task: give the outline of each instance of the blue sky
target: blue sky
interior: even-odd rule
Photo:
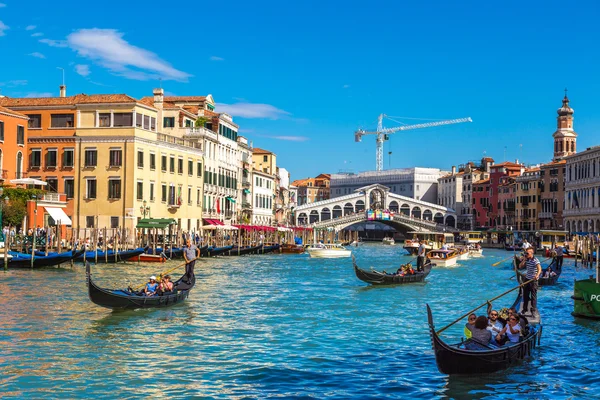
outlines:
[[[575,129],[579,134],[578,149],[600,144],[600,118],[599,29],[600,4],[592,1],[494,2],[467,1],[377,2],[334,1],[272,2],[221,1],[212,3],[180,3],[107,0],[88,8],[83,1],[52,1],[0,0],[0,48],[4,57],[0,66],[0,88],[7,97],[57,95],[63,67],[69,93],[125,93],[138,98],[150,94],[161,78],[165,92],[176,95],[203,95],[211,92],[221,109],[233,113],[242,133],[257,146],[276,152],[279,165],[287,168],[295,179],[346,169],[361,171],[375,168],[375,139],[372,135],[355,144],[353,132],[359,127],[375,129],[378,114],[414,118],[449,119],[470,116],[475,122],[395,133],[385,147],[385,166],[396,168],[415,166],[444,168],[481,158],[484,153],[498,160],[509,159],[521,158],[527,163],[547,162],[552,156],[552,136],[564,88],[568,86],[571,105],[575,110]],[[407,124],[418,121],[394,118]],[[384,126],[397,126],[390,119]]]

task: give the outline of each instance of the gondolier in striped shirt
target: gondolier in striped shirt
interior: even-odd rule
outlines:
[[[525,314],[529,312],[533,316],[537,311],[537,299],[538,279],[542,271],[539,260],[534,255],[534,249],[530,246],[525,252],[525,256],[518,268],[526,268],[525,276],[527,281],[533,280],[526,284],[523,289],[523,295],[524,299],[522,313]],[[531,308],[528,307],[531,303]]]

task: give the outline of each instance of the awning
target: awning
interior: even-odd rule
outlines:
[[[251,193],[250,190],[246,189],[243,189],[243,193],[246,194],[250,194]]]
[[[229,196],[227,196],[226,199],[227,200],[233,203],[236,203],[236,200]]]
[[[34,185],[39,186],[43,186],[47,185],[47,182],[36,179],[30,178],[22,178],[18,179],[14,179],[10,181],[10,183],[15,184]]]
[[[225,224],[219,220],[211,219],[204,219],[204,222],[208,225],[210,225],[221,226]]]
[[[70,218],[65,213],[62,208],[52,207],[44,207],[48,213],[52,218],[55,222],[56,225],[60,224],[61,225],[67,225],[71,226],[72,222]]]
[[[142,229],[146,228],[149,229],[154,228],[165,229],[170,225],[177,224],[176,220],[168,218],[152,219],[149,218],[145,219],[141,219],[137,224],[136,228]]]

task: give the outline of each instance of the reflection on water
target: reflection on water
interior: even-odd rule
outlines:
[[[350,259],[315,260],[303,255],[274,255],[211,259],[197,263],[198,284],[187,301],[167,309],[122,311],[115,312],[92,305],[87,296],[83,265],[59,269],[11,271],[0,273],[0,303],[4,318],[0,340],[0,381],[3,397],[62,398],[169,396],[178,397],[264,398],[269,396],[355,398],[511,398],[591,397],[600,382],[598,354],[600,323],[571,317],[573,279],[587,277],[589,270],[575,271],[569,259],[559,285],[540,290],[540,307],[545,326],[542,341],[531,360],[500,373],[474,377],[446,376],[438,373],[426,324],[425,303],[430,303],[437,327],[451,322],[456,316],[515,285],[510,264],[494,267],[490,264],[507,257],[507,252],[485,250],[486,258],[461,261],[457,268],[434,268],[425,283],[390,287],[371,287],[356,279]],[[119,288],[145,283],[148,277],[180,264],[173,261],[162,265],[118,264],[93,266],[94,279],[103,287]],[[354,249],[360,267],[393,270],[408,260],[400,246],[367,245]],[[462,323],[443,333],[449,342],[459,341],[462,334]],[[508,306],[514,299],[512,293],[494,307]],[[176,278],[183,270],[170,273]]]

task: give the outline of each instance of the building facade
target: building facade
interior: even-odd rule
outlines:
[[[443,176],[438,179],[438,199],[437,204],[450,208],[459,212],[463,209],[463,200],[462,196],[463,192],[463,181],[465,173],[464,169],[457,171],[455,166],[452,166],[452,172]]]
[[[595,146],[589,148],[582,152],[572,155],[566,157],[565,206],[563,213],[565,229],[570,232],[600,232],[600,146]]]
[[[461,209],[457,210],[457,224],[460,229],[470,230],[474,229],[476,224],[475,221],[474,213],[473,184],[476,182],[489,179],[490,168],[494,161],[492,158],[482,158],[479,168],[472,162],[467,163],[464,167],[463,183],[461,196],[463,200]]]
[[[253,170],[253,186],[252,193],[254,197],[252,217],[252,224],[259,225],[269,226],[273,224],[274,220],[274,208],[275,188],[275,181],[274,176],[270,174],[257,169]]]
[[[24,178],[27,167],[27,163],[26,158],[28,154],[28,117],[23,113],[0,106],[0,180],[2,184],[9,183],[10,180]]]
[[[498,221],[497,228],[502,229],[510,229],[511,227],[515,230],[517,226],[516,221],[516,182],[515,177],[509,176],[501,177],[498,187],[498,202],[497,206],[499,215],[498,216]]]
[[[541,188],[541,210],[539,214],[539,225],[540,229],[564,230],[565,226],[563,218],[563,212],[565,204],[565,181],[566,159],[551,162],[540,166]]]
[[[331,195],[330,184],[332,175],[323,173],[316,177],[296,180],[292,182],[292,186],[297,187],[297,201],[298,205],[302,205],[329,199]]]
[[[521,175],[515,177],[516,187],[516,208],[515,212],[516,218],[516,226],[518,231],[534,231],[539,229],[538,220],[541,208],[541,179],[539,167],[525,169]]]

